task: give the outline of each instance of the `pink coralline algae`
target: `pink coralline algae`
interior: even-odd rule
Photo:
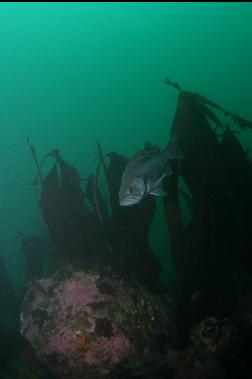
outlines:
[[[98,273],[83,272],[73,273],[57,273],[48,279],[29,284],[23,303],[21,319],[21,332],[33,347],[39,359],[45,363],[56,377],[63,379],[90,379],[111,378],[113,373],[117,370],[118,364],[126,370],[132,370],[135,364],[139,373],[139,367],[152,357],[153,349],[164,349],[160,344],[160,339],[169,329],[168,339],[172,339],[170,330],[174,330],[170,307],[166,308],[166,312],[158,312],[164,306],[158,297],[150,294],[140,287],[134,289],[113,277],[101,277]],[[170,325],[170,329],[165,326]]]
[[[48,343],[45,347],[45,354],[49,356],[50,355],[54,353],[61,354],[62,356],[65,355],[71,355],[74,347],[74,340],[75,336],[74,334],[74,330],[70,328],[66,328],[59,333],[51,338],[50,339]]]
[[[102,362],[103,364],[110,363],[114,364],[118,363],[125,354],[130,351],[130,344],[128,339],[123,335],[119,336],[114,336],[109,339],[105,337],[99,338],[97,342],[94,344],[93,348],[88,351],[85,357],[85,361],[90,365],[98,365]]]
[[[71,313],[73,316],[80,312],[85,310],[85,306],[93,302],[101,301],[103,298],[103,296],[99,294],[97,287],[94,283],[83,284],[76,280],[70,279],[63,283],[58,286],[54,291],[54,295],[57,299],[57,307],[60,311],[62,309],[67,310],[66,314]]]

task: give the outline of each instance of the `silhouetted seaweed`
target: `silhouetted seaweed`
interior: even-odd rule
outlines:
[[[87,182],[87,196],[89,200],[93,206],[95,210],[96,215],[100,224],[105,224],[110,222],[110,220],[107,207],[98,184],[98,177],[94,175],[90,175]]]
[[[43,179],[40,166],[38,162],[37,154],[36,153],[35,148],[30,142],[29,137],[28,139],[28,136],[26,140],[29,147],[31,151],[32,156],[35,163],[36,169],[37,167],[38,177],[39,179],[41,184],[43,183]]]
[[[16,294],[11,282],[8,277],[3,257],[2,257],[0,253],[0,296],[1,312],[8,311],[13,315],[11,316],[17,317],[20,310],[20,301],[21,301]]]
[[[167,78],[163,80],[163,82],[171,86],[180,92],[182,91],[182,90],[180,86],[177,82],[173,82]]]
[[[244,119],[237,115],[224,109],[223,107],[207,98],[204,96],[198,93],[195,92],[190,94],[201,104],[203,113],[219,126],[221,126],[221,123],[217,116],[206,106],[208,106],[223,113],[226,116],[230,116],[237,125],[242,129],[252,129],[252,122]],[[180,92],[181,94],[182,90],[179,84],[170,80],[166,78],[163,82],[174,88]]]
[[[87,268],[94,264],[104,264],[105,257],[111,254],[112,250],[106,235],[105,229],[101,227],[97,221],[93,212],[88,211],[85,205],[84,196],[78,171],[71,165],[61,158],[57,150],[53,150],[53,156],[56,161],[53,167],[45,178],[41,190],[41,204],[44,221],[48,225],[49,231],[54,247],[56,259],[58,262],[68,262],[75,265],[78,262]],[[45,157],[52,156],[52,153],[47,153]],[[109,259],[107,261],[109,265]]]
[[[165,181],[165,188],[170,196],[164,199],[168,227],[171,235],[171,244],[178,275],[179,285],[177,295],[176,315],[178,336],[178,344],[182,345],[189,341],[189,334],[190,328],[194,323],[210,314],[218,317],[222,317],[233,312],[237,303],[236,287],[238,281],[232,281],[232,277],[239,277],[242,271],[252,271],[252,262],[247,246],[251,246],[251,234],[248,229],[251,222],[252,212],[251,192],[252,188],[252,177],[251,162],[230,128],[226,125],[222,125],[212,112],[205,106],[207,105],[233,116],[233,114],[225,111],[220,107],[197,94],[186,92],[180,92],[179,96],[171,134],[175,134],[179,145],[184,154],[184,159],[181,163],[180,172],[192,195],[192,220],[185,228],[182,224],[181,213],[178,198],[177,173],[173,175]],[[211,126],[209,119],[223,130],[223,135],[217,138],[215,131]]]
[[[222,107],[216,103],[197,93],[193,93],[194,96],[197,100],[206,105],[208,105],[214,109],[216,109],[220,111],[226,115],[226,116],[230,116],[239,127],[243,129],[247,129],[247,128],[251,129],[252,127],[252,122],[244,119],[237,115],[231,112],[227,111]]]
[[[129,270],[133,273],[140,279],[147,284],[155,286],[159,279],[161,271],[161,267],[159,262],[152,252],[148,242],[148,232],[154,216],[156,206],[155,199],[151,197],[147,198],[145,202],[139,205],[132,207],[121,207],[119,204],[118,195],[122,173],[129,159],[114,152],[109,154],[110,162],[107,171],[108,185],[110,197],[110,203],[112,211],[113,241],[113,246],[115,246],[115,250],[122,258],[126,265],[126,270]]]
[[[26,238],[22,237],[22,251],[25,258],[26,268],[26,282],[30,280],[42,278],[44,274],[45,260],[46,258],[45,247],[40,236],[35,234],[33,234],[26,237]]]

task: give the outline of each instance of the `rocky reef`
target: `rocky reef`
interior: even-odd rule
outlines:
[[[30,283],[26,293],[22,307],[22,334],[30,343],[33,347],[39,360],[45,363],[56,377],[62,378],[116,378],[122,375],[129,375],[140,376],[162,367],[164,363],[166,355],[171,348],[174,342],[173,304],[170,298],[152,294],[138,284],[124,282],[110,273],[103,275],[97,272],[75,271],[70,270],[66,272],[58,272],[49,278]]]

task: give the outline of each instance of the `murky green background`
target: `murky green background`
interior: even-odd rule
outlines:
[[[59,148],[63,157],[79,169],[82,177],[86,177],[95,170],[96,140],[100,140],[105,152],[113,150],[129,156],[144,145],[147,140],[164,147],[167,141],[176,105],[177,92],[161,82],[166,77],[179,82],[182,88],[198,92],[246,118],[252,119],[252,5],[247,3],[48,3],[0,3],[0,212],[0,234],[1,252],[5,257],[9,273],[17,285],[23,277],[23,260],[20,248],[19,230],[24,234],[43,231],[33,186],[28,185],[35,175],[35,168],[26,141],[27,135],[36,147],[40,157],[53,148]],[[172,279],[174,275],[168,245],[168,235],[160,212],[156,218],[151,233],[152,245],[164,265],[166,278]],[[251,133],[243,133],[240,137],[245,146],[250,147],[252,140]]]

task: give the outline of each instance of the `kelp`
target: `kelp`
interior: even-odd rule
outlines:
[[[119,205],[118,194],[120,186],[120,182],[123,171],[129,159],[114,152],[109,154],[110,162],[107,168],[108,185],[110,197],[110,203],[112,211],[113,241],[116,251],[122,258],[125,263],[127,270],[131,270],[138,278],[153,287],[158,281],[161,272],[161,268],[160,264],[150,248],[148,240],[148,232],[153,219],[156,207],[155,199],[150,197],[142,204],[131,207],[122,207]]]
[[[163,80],[164,83],[169,85],[174,88],[178,91],[181,92],[182,90],[180,86],[177,82],[174,82],[167,78]]]
[[[194,95],[194,96],[197,100],[206,105],[208,105],[214,109],[215,109],[223,113],[224,113],[225,116],[231,117],[236,124],[242,129],[252,129],[252,122],[241,117],[231,112],[226,110],[221,106],[216,103],[197,93],[192,94]]]
[[[193,95],[187,92],[180,92],[178,99],[177,107],[174,118],[171,133],[176,135],[185,158],[181,162],[181,171],[187,185],[191,192],[195,192],[200,191],[203,185],[211,191],[216,183],[212,176],[213,171],[219,163],[217,158],[221,155],[217,138],[207,118],[202,112],[202,108],[195,99]]]
[[[40,168],[48,157],[53,157],[55,161],[54,165],[44,179],[41,189],[41,199],[40,204],[44,221],[48,228],[50,237],[53,244],[56,262],[56,266],[68,263],[74,265],[83,265],[86,269],[94,265],[101,265],[105,266],[105,261],[109,266],[113,254],[113,250],[108,235],[109,225],[102,227],[94,212],[87,209],[85,202],[85,193],[82,189],[80,176],[77,170],[60,156],[58,150],[54,150],[45,155],[40,164]],[[96,190],[97,203],[100,208],[102,199],[98,186]],[[90,201],[94,202],[93,193],[93,186],[91,185]]]
[[[202,95],[196,92],[192,93],[192,94],[197,102],[201,104],[202,108],[202,110],[206,116],[207,116],[219,126],[221,126],[221,123],[217,116],[206,106],[208,106],[223,113],[226,117],[231,117],[234,122],[242,129],[252,129],[252,122],[241,117],[232,112],[225,110],[222,106]],[[177,83],[172,81],[167,78],[166,79],[162,81],[180,92],[182,92],[181,86]]]
[[[107,207],[107,205],[102,194],[98,181],[98,176],[96,175],[90,175],[90,176],[87,181],[87,185],[86,190],[87,194],[86,195],[89,201],[93,206],[97,219],[100,224],[104,225],[108,224],[110,219],[109,214]]]
[[[25,258],[25,271],[26,269],[25,281],[26,283],[31,280],[43,278],[45,271],[44,271],[46,260],[46,256],[45,247],[42,240],[40,236],[35,234],[32,234],[25,237],[22,236],[22,252]]]
[[[1,313],[8,312],[10,312],[12,316],[17,317],[18,313],[20,310],[20,303],[21,301],[16,294],[11,282],[8,277],[4,260],[1,254],[0,255],[0,295]]]
[[[113,268],[120,269],[120,275],[126,276],[130,276],[134,275],[147,283],[151,280],[154,286],[161,271],[159,263],[150,250],[147,237],[148,233],[155,211],[155,201],[151,198],[147,199],[146,202],[130,209],[120,207],[118,197],[121,175],[129,159],[113,152],[104,155],[100,143],[98,143],[98,148],[99,160],[95,175],[89,178],[88,182],[87,191],[88,197],[92,204],[96,214],[99,224],[97,227],[104,238],[104,243],[110,256],[107,258]],[[111,215],[108,213],[108,204],[106,204],[99,188],[99,178],[101,166],[103,168],[108,187]],[[109,163],[105,165],[105,158]],[[143,267],[143,259],[145,263]]]
[[[37,169],[38,177],[40,181],[41,186],[43,182],[43,179],[40,166],[38,160],[35,148],[31,143],[28,137],[27,138],[26,140],[31,152],[33,159],[35,163],[35,165]]]
[[[171,246],[178,275],[178,288],[176,302],[176,319],[178,334],[178,345],[182,346],[189,341],[189,331],[191,326],[200,319],[210,314],[220,317],[234,311],[237,299],[235,289],[236,284],[230,279],[235,274],[237,278],[243,270],[252,272],[252,260],[246,246],[251,246],[252,241],[248,226],[251,222],[252,213],[251,190],[252,177],[251,164],[246,153],[235,136],[234,131],[227,125],[223,125],[208,106],[223,112],[229,116],[234,114],[225,111],[218,105],[195,93],[183,92],[180,88],[171,134],[176,135],[178,143],[184,155],[184,159],[180,162],[180,172],[191,194],[193,207],[191,207],[191,221],[186,227],[182,224],[176,173],[165,180],[165,188],[169,195],[164,201],[168,227],[171,238]],[[204,289],[204,296],[195,297],[200,302],[200,306],[192,311],[194,305],[194,295],[200,288]],[[217,135],[217,128],[222,130],[222,135]]]
[[[89,228],[88,215],[84,207],[83,197],[84,195],[80,186],[80,178],[77,170],[66,162],[57,154],[55,163],[50,171],[44,180],[41,191],[41,200],[40,204],[42,209],[43,218],[49,229],[49,232],[55,248],[56,259],[61,258],[79,259],[87,264],[92,261],[90,234],[87,230]]]
[[[108,156],[108,154],[104,155],[102,149],[101,145],[99,141],[97,141],[98,160],[99,162],[96,169],[95,175],[91,175],[89,182],[88,189],[89,197],[92,201],[99,221],[101,224],[105,224],[109,222],[109,220],[108,209],[107,209],[100,191],[98,182],[99,182],[100,171],[102,166],[106,179],[107,177],[107,170],[105,160]]]
[[[41,170],[47,157],[51,157],[56,160],[51,169],[43,179],[41,187],[41,199],[40,204],[44,222],[48,226],[49,234],[53,244],[57,265],[78,262],[87,268],[93,266],[111,266],[125,276],[136,276],[146,282],[151,282],[154,286],[158,279],[161,271],[161,267],[158,261],[151,251],[148,241],[148,234],[155,211],[155,202],[153,198],[149,198],[145,203],[130,209],[126,209],[119,206],[118,197],[121,176],[128,159],[112,152],[104,155],[100,143],[97,143],[99,158],[96,173],[88,178],[86,191],[82,191],[80,175],[77,170],[62,158],[56,149],[46,154],[38,166]],[[99,187],[100,168],[103,168],[108,187],[111,211],[111,215]],[[88,199],[92,206],[91,210],[86,207],[86,199]],[[109,162],[108,168],[105,162],[106,158]]]

